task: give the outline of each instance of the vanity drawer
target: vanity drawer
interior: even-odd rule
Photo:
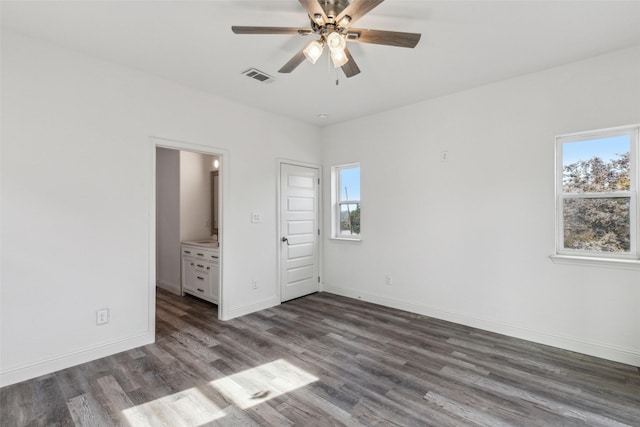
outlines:
[[[205,250],[201,248],[187,247],[183,247],[182,252],[183,256],[193,257],[198,259],[211,261],[219,259],[218,251]]]
[[[210,274],[209,270],[194,267],[190,265],[184,269],[185,276],[184,287],[187,289],[198,292],[198,293],[206,296],[210,296]]]
[[[208,274],[211,269],[211,262],[203,259],[191,257],[184,257],[182,261],[186,264],[185,267],[187,269],[201,270],[204,274]]]

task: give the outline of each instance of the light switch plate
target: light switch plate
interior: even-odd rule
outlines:
[[[253,212],[251,216],[251,222],[254,223],[261,223],[262,221],[262,217],[261,213],[255,212]]]

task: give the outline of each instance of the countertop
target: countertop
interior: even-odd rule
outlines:
[[[219,247],[219,242],[210,240],[198,240],[194,241],[190,241],[182,242],[182,244],[199,247],[213,249],[218,249]]]

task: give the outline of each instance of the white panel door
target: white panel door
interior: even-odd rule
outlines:
[[[281,243],[281,301],[283,302],[319,291],[319,255],[318,251],[319,231],[319,208],[318,204],[319,170],[314,168],[282,164],[280,173],[281,183],[280,217]]]

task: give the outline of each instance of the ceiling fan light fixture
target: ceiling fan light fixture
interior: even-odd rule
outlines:
[[[313,16],[313,20],[317,25],[321,26],[324,24],[324,20],[321,13],[315,13]]]
[[[338,49],[334,49],[336,50],[331,50],[331,58],[335,68],[337,68],[341,67],[349,61],[349,60],[343,49],[342,50]]]
[[[343,51],[346,47],[346,43],[345,39],[343,35],[337,32],[331,32],[327,37],[327,43],[329,47],[332,52],[337,51]]]
[[[345,15],[338,23],[339,26],[344,27],[348,26],[350,23],[352,19],[349,15]]]
[[[319,40],[314,40],[307,45],[304,49],[303,52],[305,56],[311,63],[315,64],[323,52],[324,44]]]

